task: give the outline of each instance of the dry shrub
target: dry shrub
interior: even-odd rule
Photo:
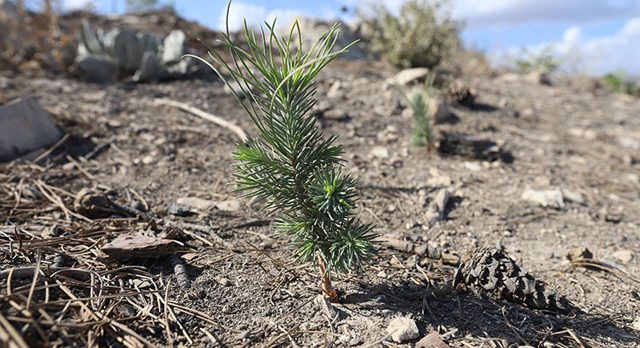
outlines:
[[[449,0],[406,0],[400,8],[398,15],[393,14],[385,5],[375,5],[370,13],[359,11],[363,26],[362,34],[370,44],[372,49],[380,54],[391,63],[400,68],[419,67],[426,67],[431,68],[436,66],[459,50],[461,46],[459,34],[463,23],[452,18],[449,9]]]
[[[54,10],[54,3],[50,0],[45,0],[42,4],[42,12],[33,12],[26,9],[23,2],[16,1],[17,15],[0,16],[0,32],[4,33],[0,37],[0,64],[4,68],[18,69],[35,67],[44,69],[59,70],[67,67],[72,64],[75,57],[76,45],[75,35],[62,32],[58,24],[58,16]]]

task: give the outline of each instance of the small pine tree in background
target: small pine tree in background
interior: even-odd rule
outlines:
[[[211,51],[210,56],[237,83],[228,85],[259,131],[259,137],[239,144],[234,156],[236,160],[236,177],[239,190],[249,197],[256,197],[266,201],[265,210],[276,215],[275,228],[280,234],[292,236],[296,247],[295,254],[300,261],[316,261],[321,274],[323,291],[335,302],[338,296],[331,283],[331,272],[347,272],[361,267],[363,263],[374,252],[372,225],[363,223],[354,214],[357,201],[356,183],[350,176],[342,173],[343,146],[336,144],[337,136],[323,137],[317,121],[310,111],[316,103],[314,81],[319,72],[336,57],[348,49],[334,50],[339,31],[337,24],[309,49],[304,49],[302,36],[298,24],[294,23],[288,36],[280,39],[275,33],[275,22],[266,25],[267,33],[263,28],[257,33],[244,25],[245,46],[241,47],[231,40],[228,25],[229,6],[227,12],[227,28],[222,40],[232,59],[226,61],[217,51]],[[221,72],[209,64],[223,79]]]
[[[410,90],[406,91],[399,89],[403,97],[411,109],[414,122],[414,130],[412,138],[412,144],[417,147],[426,147],[430,150],[432,149],[434,141],[432,121],[429,115],[429,100],[434,96],[433,83],[434,79],[433,75],[429,75],[426,80],[424,86],[417,86]]]

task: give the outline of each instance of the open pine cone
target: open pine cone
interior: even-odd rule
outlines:
[[[544,283],[536,279],[518,266],[516,262],[503,251],[495,248],[484,248],[478,250],[460,264],[455,274],[453,286],[456,288],[461,285],[465,285],[475,291],[485,293],[499,300],[503,300],[535,309],[550,310],[563,313],[569,312],[569,304],[567,300],[554,292],[546,289]]]

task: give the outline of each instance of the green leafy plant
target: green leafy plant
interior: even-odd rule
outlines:
[[[555,57],[552,45],[546,47],[539,52],[528,51],[525,58],[515,60],[516,70],[521,73],[529,73],[533,71],[538,71],[549,74],[553,73],[560,67],[561,63],[559,59]]]
[[[435,67],[461,47],[459,33],[462,27],[461,22],[454,20],[446,10],[449,0],[407,0],[402,5],[398,15],[394,15],[385,5],[376,5],[371,12],[358,11],[363,24],[363,36],[370,42],[373,49],[378,52],[390,62],[400,68],[419,67]]]
[[[611,91],[615,93],[625,93],[631,95],[636,95],[640,92],[637,85],[627,80],[627,74],[623,71],[615,73],[609,73],[605,75],[602,79],[604,83],[608,86]]]
[[[411,109],[415,125],[412,141],[412,145],[419,147],[428,147],[428,149],[432,149],[434,140],[432,122],[429,115],[429,101],[434,95],[433,83],[434,79],[434,75],[429,75],[426,80],[424,86],[420,87],[415,87],[408,91],[399,90],[403,97]]]
[[[228,7],[227,12],[227,28],[222,40],[231,58],[227,60],[214,50],[208,54],[221,69],[209,64],[224,80],[223,70],[236,82],[227,84],[260,132],[258,137],[239,144],[234,155],[238,188],[247,196],[264,199],[266,211],[277,215],[274,225],[279,234],[292,236],[296,247],[295,254],[300,261],[316,261],[321,273],[323,290],[333,301],[337,300],[337,294],[331,284],[331,272],[341,273],[360,268],[364,262],[374,251],[374,239],[373,226],[361,222],[354,214],[357,201],[356,183],[352,177],[342,173],[342,146],[338,145],[336,136],[323,137],[317,121],[310,111],[316,103],[314,80],[323,68],[350,47],[334,51],[340,28],[336,24],[317,42],[308,49],[303,48],[303,39],[298,24],[294,23],[287,37],[279,38],[275,33],[275,21],[257,32],[244,25],[245,45],[241,46],[232,41],[228,27]]]

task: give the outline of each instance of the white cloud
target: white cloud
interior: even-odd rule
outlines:
[[[640,15],[640,0],[480,0],[452,0],[452,11],[455,17],[465,20],[469,28],[517,24],[530,22],[586,23],[605,20],[618,19],[626,19]],[[380,3],[374,0],[349,0],[348,3],[365,9],[373,4]],[[404,1],[400,0],[390,0],[383,3],[393,10],[397,10]]]
[[[263,24],[265,21],[271,23],[276,17],[280,26],[287,25],[292,22],[294,18],[305,14],[297,10],[281,9],[277,9],[269,10],[263,6],[253,5],[238,1],[233,3],[231,7],[228,20],[229,28],[232,32],[242,28],[245,18],[249,26],[255,26]],[[226,26],[226,13],[223,13],[219,21],[218,29],[224,29]]]
[[[95,6],[95,1],[91,0],[64,0],[60,2],[61,7],[63,11],[70,11],[89,8]]]
[[[455,15],[465,19],[470,27],[490,26],[506,24],[520,24],[526,22],[585,23],[613,19],[623,19],[635,16],[640,16],[640,0],[556,0],[498,0],[481,2],[476,0],[455,0]]]
[[[640,46],[640,16],[625,21],[625,25],[617,32],[607,35],[585,38],[583,34],[583,29],[579,26],[573,26],[567,29],[560,40],[528,46],[524,49],[516,47],[512,47],[505,50],[497,51],[490,57],[493,62],[499,65],[524,56],[527,52],[538,53],[549,47],[554,55],[559,58],[565,71],[572,72],[581,72],[596,75],[602,75],[610,72],[623,71],[635,76],[640,75],[640,50],[636,49]]]

